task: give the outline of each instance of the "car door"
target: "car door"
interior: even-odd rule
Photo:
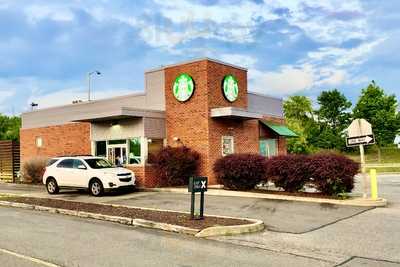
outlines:
[[[74,187],[84,187],[84,188],[88,187],[88,172],[89,172],[87,167],[83,162],[82,160],[78,159],[74,159],[73,162],[73,168],[71,174],[71,182]]]
[[[73,159],[63,159],[57,164],[56,168],[57,170],[54,175],[56,179],[59,186],[72,186],[71,179],[73,164]]]

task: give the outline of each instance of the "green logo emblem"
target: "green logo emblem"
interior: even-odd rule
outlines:
[[[224,77],[223,84],[223,92],[225,97],[228,101],[233,102],[238,98],[238,90],[239,92],[238,83],[237,78],[232,75],[228,75]]]
[[[194,82],[192,78],[192,77],[187,74],[183,73],[185,74],[180,74],[175,80],[173,87],[173,93],[176,99],[179,101],[183,102],[188,100],[192,95],[194,91]]]

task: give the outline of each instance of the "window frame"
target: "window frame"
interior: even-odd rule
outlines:
[[[224,158],[226,156],[232,154],[236,153],[233,151],[235,151],[234,144],[234,136],[230,135],[231,136],[225,135],[221,137],[221,153]],[[224,141],[225,139],[229,139],[230,140],[231,148],[231,153],[225,154],[224,151]]]

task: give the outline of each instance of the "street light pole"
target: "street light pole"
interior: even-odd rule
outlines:
[[[93,74],[100,75],[101,75],[101,72],[100,72],[96,70],[97,71],[88,72],[87,76],[88,88],[88,101],[91,101],[91,77]]]

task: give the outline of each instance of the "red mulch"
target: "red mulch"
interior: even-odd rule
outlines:
[[[227,226],[248,224],[249,222],[244,220],[215,217],[205,216],[203,220],[190,220],[190,214],[188,214],[177,212],[155,211],[136,208],[120,207],[109,205],[90,203],[67,201],[55,199],[24,197],[4,197],[0,200],[21,203],[23,203],[41,206],[88,212],[114,216],[126,217],[136,219],[140,219],[182,226],[200,230],[214,226]]]

